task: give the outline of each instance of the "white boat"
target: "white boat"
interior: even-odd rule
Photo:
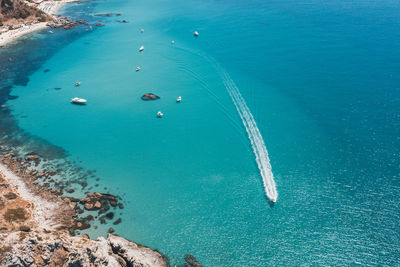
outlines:
[[[175,42],[176,41],[172,40],[171,43],[174,44]]]
[[[181,102],[182,98],[180,95],[177,99],[177,102]]]
[[[136,71],[139,71],[140,69],[139,65],[136,69]]]
[[[139,51],[143,51],[144,50],[144,46],[141,46],[139,49]]]
[[[144,29],[141,29],[141,33],[145,32],[144,31]]]
[[[198,31],[195,31],[194,33],[194,37],[195,35],[196,37],[200,35],[199,34]]]
[[[161,118],[161,116],[162,118],[164,114],[160,111],[157,112],[157,117]]]
[[[51,34],[55,33],[54,32],[50,30],[49,33]]]
[[[84,105],[88,102],[86,101],[88,100],[80,98],[76,97],[71,99],[71,103],[80,105]]]
[[[82,84],[80,82],[76,82],[75,85],[76,86],[80,86]]]

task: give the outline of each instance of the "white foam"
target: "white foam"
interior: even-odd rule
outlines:
[[[267,150],[265,146],[264,141],[257,125],[252,114],[239,90],[229,75],[218,63],[214,58],[206,55],[200,51],[197,51],[185,48],[179,48],[182,50],[201,57],[210,63],[220,75],[227,90],[240,116],[249,138],[256,160],[263,182],[265,193],[269,200],[275,203],[278,198],[278,194]],[[207,88],[213,96],[212,90]]]
[[[236,108],[242,120],[244,126],[248,134],[248,137],[251,143],[254,155],[255,155],[257,164],[260,171],[263,181],[266,196],[273,202],[277,202],[278,194],[276,187],[276,185],[272,171],[267,149],[266,148],[262,136],[251,112],[241,94],[239,90],[233,81],[230,77],[229,74],[223,71],[223,81],[226,88],[231,97]]]

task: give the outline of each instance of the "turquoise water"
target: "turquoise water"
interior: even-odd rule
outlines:
[[[206,266],[325,265],[397,265],[400,257],[400,208],[397,198],[400,192],[399,176],[400,96],[400,39],[399,4],[395,1],[349,3],[342,1],[185,1],[123,1],[82,2],[65,8],[61,11],[68,16],[106,24],[89,32],[83,26],[71,31],[57,30],[54,35],[44,31],[14,45],[30,58],[14,72],[12,94],[19,98],[6,102],[19,127],[27,133],[64,149],[70,159],[86,169],[95,169],[100,185],[112,193],[122,195],[124,205],[121,224],[112,227],[125,237],[163,252],[175,263],[181,262],[184,254],[191,253]],[[277,203],[273,207],[269,205],[247,133],[225,86],[226,78],[221,73],[228,73],[246,101],[264,138],[279,195]],[[162,97],[155,102],[144,102],[139,97],[149,91]],[[69,99],[76,96],[88,99],[88,106],[70,105]],[[110,225],[87,231],[92,238],[104,234]],[[122,16],[98,17],[93,14],[122,12]],[[166,115],[161,120],[154,116],[159,109]],[[180,94],[184,100],[178,105],[175,100]],[[145,51],[138,53],[140,45],[145,45]],[[197,39],[192,34],[196,29],[200,34]],[[80,81],[82,86],[74,87],[75,81]]]

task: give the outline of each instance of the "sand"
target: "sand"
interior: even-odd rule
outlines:
[[[7,44],[20,37],[33,32],[39,30],[43,29],[47,27],[47,22],[40,22],[34,24],[28,25],[24,25],[20,28],[12,30],[8,30],[8,31],[0,34],[0,46],[3,46]],[[62,7],[64,4],[75,1],[73,0],[64,0],[66,1],[48,2],[48,1],[40,3],[37,7],[49,15],[54,15],[60,7]]]

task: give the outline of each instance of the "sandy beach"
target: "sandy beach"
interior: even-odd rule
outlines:
[[[3,46],[22,36],[33,32],[39,30],[46,28],[48,22],[39,22],[41,23],[37,23],[29,25],[24,25],[21,27],[17,29],[11,30],[9,30],[0,34],[0,46]],[[63,6],[65,4],[70,2],[74,2],[74,0],[64,0],[66,1],[48,2],[42,2],[36,7],[51,16],[55,14],[59,8]]]

